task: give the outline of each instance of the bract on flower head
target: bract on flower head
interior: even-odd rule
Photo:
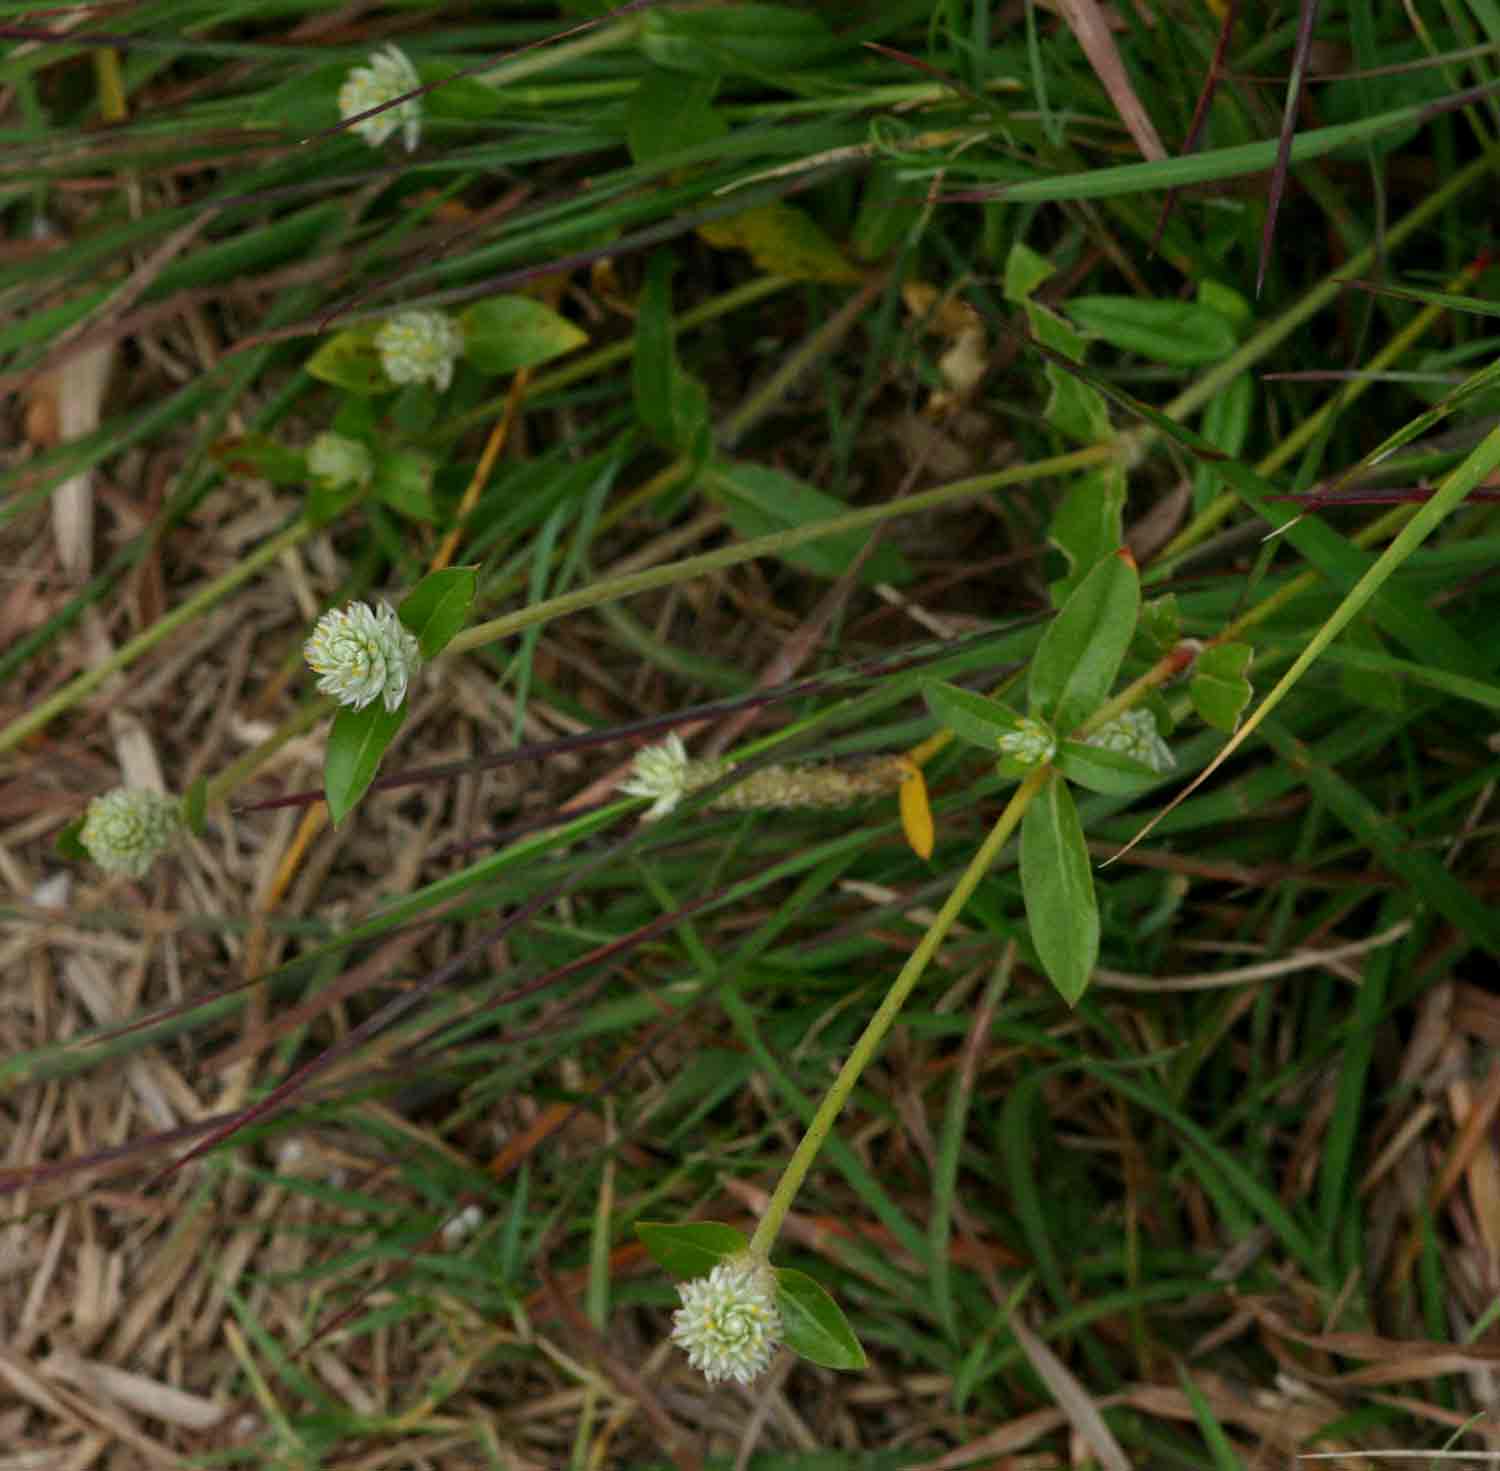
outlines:
[[[341,116],[346,120],[386,103],[390,103],[421,86],[420,78],[404,52],[391,43],[373,53],[367,65],[351,69],[340,90],[338,100]],[[420,97],[407,97],[397,105],[352,124],[351,129],[376,148],[400,128],[407,151],[413,151],[419,143],[422,120],[422,102]]]
[[[367,446],[360,441],[332,432],[323,432],[314,439],[307,451],[307,468],[311,476],[331,489],[368,484],[374,473],[373,459]]]
[[[135,878],[143,878],[156,858],[171,844],[182,824],[180,801],[144,788],[119,787],[91,800],[78,839],[95,863],[107,871]]]
[[[997,745],[1002,754],[1013,759],[1022,766],[1031,767],[1041,765],[1051,760],[1056,750],[1056,741],[1051,731],[1041,722],[1028,717],[1021,717],[1015,727],[997,738]]]
[[[377,612],[362,602],[353,602],[345,609],[328,611],[319,620],[304,647],[305,660],[319,677],[318,689],[349,708],[359,710],[381,697],[387,711],[395,711],[404,699],[411,680],[421,665],[419,641],[403,626],[393,609],[383,602]]]
[[[451,383],[455,363],[463,348],[463,334],[458,324],[443,311],[415,308],[397,313],[382,325],[376,334],[375,343],[386,377],[398,384],[431,382],[438,392],[444,392]]]
[[[775,1301],[775,1278],[769,1266],[746,1255],[719,1262],[707,1276],[682,1284],[678,1290],[683,1305],[675,1312],[672,1339],[687,1353],[690,1363],[712,1383],[728,1378],[747,1385],[767,1369],[782,1336],[782,1323]]]
[[[1088,738],[1088,744],[1129,756],[1146,765],[1159,774],[1164,774],[1176,767],[1176,758],[1159,733],[1154,715],[1149,709],[1139,707],[1127,711],[1104,725]]]

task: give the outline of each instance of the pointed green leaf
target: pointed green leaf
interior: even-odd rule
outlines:
[[[1134,634],[1139,610],[1139,576],[1131,559],[1117,553],[1102,560],[1076,588],[1043,635],[1031,665],[1028,688],[1028,712],[1050,723],[1062,735],[1068,735],[1101,704],[1108,694]]]
[[[1069,572],[1048,587],[1054,606],[1061,608],[1091,570],[1103,559],[1116,553],[1123,540],[1123,511],[1127,488],[1126,473],[1121,465],[1114,464],[1081,474],[1074,480],[1054,513],[1048,529],[1048,539],[1068,558]]]
[[[1169,366],[1186,367],[1205,366],[1228,356],[1237,347],[1233,325],[1217,311],[1200,303],[1121,296],[1074,296],[1065,303],[1067,314],[1086,332],[1120,349]]]
[[[674,1223],[638,1222],[635,1227],[636,1234],[655,1261],[676,1276],[691,1279],[706,1275],[724,1259],[738,1255],[748,1248],[748,1240],[737,1230],[717,1222]]]
[[[777,1283],[777,1306],[783,1321],[784,1343],[796,1353],[818,1366],[840,1370],[864,1369],[869,1361],[839,1306],[823,1287],[812,1278],[792,1268],[773,1268]]]
[[[1098,956],[1099,918],[1091,869],[1081,825],[1067,783],[1057,775],[1048,780],[1028,806],[1022,821],[1020,875],[1030,936],[1048,976],[1069,1005],[1074,1005],[1086,990]]]
[[[206,798],[207,778],[200,777],[190,785],[183,798],[182,808],[184,823],[194,835],[201,836],[204,830],[206,813]]]
[[[90,855],[82,844],[79,836],[86,820],[86,813],[81,815],[60,830],[54,842],[54,851],[59,858],[73,862],[90,862]]]
[[[537,300],[523,296],[509,294],[476,303],[465,310],[460,319],[464,337],[464,359],[484,374],[499,375],[551,360],[587,343],[587,335],[572,323]]]
[[[1055,273],[1055,268],[1049,260],[1024,242],[1017,241],[1007,254],[1004,276],[1003,291],[1006,299],[1016,304],[1023,304],[1036,289]]]
[[[209,455],[227,475],[250,479],[264,479],[276,484],[300,484],[307,479],[306,457],[303,451],[290,449],[266,435],[250,434],[242,436],[222,438],[211,444]]]
[[[406,701],[394,712],[387,712],[379,700],[361,710],[339,708],[330,731],[325,754],[324,788],[331,819],[335,826],[343,820],[366,792],[377,774],[380,762],[405,719],[407,708]]]
[[[840,45],[825,21],[814,12],[786,5],[751,2],[701,11],[653,7],[642,17],[641,50],[655,65],[700,75],[742,72],[777,75],[803,69]]]
[[[431,491],[436,465],[431,456],[415,450],[386,450],[379,453],[376,459],[371,491],[379,500],[409,519],[431,521],[436,517]]]
[[[729,521],[740,536],[750,539],[846,514],[849,505],[788,474],[748,462],[722,461],[714,465],[710,476],[715,489],[724,495]],[[859,530],[829,536],[782,553],[783,559],[791,565],[831,580],[842,576],[872,533]],[[858,577],[862,583],[907,582],[912,576],[909,565],[894,544],[883,541],[861,565]]]
[[[1066,740],[1061,742],[1054,763],[1063,776],[1088,790],[1108,795],[1132,796],[1142,792],[1165,779],[1150,766],[1124,753],[1090,745],[1085,742]]]
[[[692,77],[651,67],[643,75],[626,107],[626,139],[632,157],[637,164],[649,165],[689,147],[708,142],[726,133],[729,125],[710,105],[719,85],[717,74]]]
[[[639,301],[633,356],[633,391],[637,415],[649,434],[665,447],[698,463],[707,457],[711,442],[707,393],[704,387],[682,369],[676,355],[670,283],[675,264],[670,252],[657,251],[648,262],[646,282]]]
[[[928,680],[922,688],[924,698],[935,719],[961,739],[977,746],[993,755],[1000,737],[1016,730],[1021,716],[998,701],[944,682]]]
[[[1245,675],[1254,654],[1251,646],[1243,643],[1228,643],[1211,647],[1203,651],[1195,661],[1189,687],[1190,697],[1199,716],[1209,725],[1228,732],[1234,731],[1252,696],[1252,687]]]
[[[398,615],[403,625],[418,638],[422,657],[427,660],[438,654],[465,625],[468,620],[477,591],[477,567],[466,566],[443,569],[427,574],[398,607]]]
[[[374,340],[380,325],[372,322],[338,333],[320,346],[306,364],[306,369],[313,377],[349,392],[369,396],[386,393],[394,386],[384,372]]]

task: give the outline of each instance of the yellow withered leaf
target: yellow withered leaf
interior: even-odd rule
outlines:
[[[836,243],[803,211],[785,203],[775,202],[697,227],[699,236],[717,249],[745,249],[762,271],[789,279],[819,281],[834,284],[857,283],[863,279],[860,271],[847,260]]]
[[[898,797],[903,830],[909,845],[918,856],[924,859],[931,858],[935,841],[935,825],[921,768],[909,760],[906,764],[906,773],[900,785]]]

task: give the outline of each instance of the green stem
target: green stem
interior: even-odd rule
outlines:
[[[1045,765],[1031,772],[1019,787],[929,926],[855,1045],[818,1108],[804,1136],[782,1174],[752,1238],[749,1250],[763,1257],[769,1256],[789,1208],[862,1072],[876,1055],[910,994],[976,888],[1004,848],[1034,796],[1053,772]]]
[[[224,596],[310,534],[312,527],[301,519],[261,545],[233,568],[121,647],[100,664],[79,675],[54,694],[0,730],[0,753],[14,748],[49,721],[71,707],[134,660],[204,614]]]
[[[867,528],[885,521],[921,512],[1011,486],[1094,467],[1115,458],[1121,452],[1114,443],[1092,446],[1035,463],[1018,465],[842,515],[744,541],[677,562],[584,587],[472,627],[451,641],[446,652],[456,654],[521,632],[529,628],[605,602],[634,595],[765,556],[773,556],[828,536]]]
[[[628,19],[614,25],[595,30],[574,41],[529,48],[520,55],[480,75],[478,80],[497,89],[504,88],[525,77],[556,69],[580,58],[633,43],[640,28],[639,19]]]

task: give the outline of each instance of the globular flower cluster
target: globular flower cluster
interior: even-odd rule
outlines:
[[[1026,767],[1039,766],[1051,760],[1056,750],[1055,738],[1046,725],[1028,717],[1020,717],[1015,728],[1000,736],[997,741],[1000,751]]]
[[[364,485],[370,482],[374,472],[373,459],[367,446],[360,441],[332,432],[318,434],[308,448],[307,463],[309,476],[331,489]]]
[[[719,779],[729,770],[727,763],[716,761],[696,761],[690,758],[679,735],[673,731],[662,743],[644,748],[636,756],[630,777],[620,785],[624,794],[652,799],[653,804],[643,816],[643,821],[655,821],[667,815],[690,793]]]
[[[392,43],[373,53],[368,65],[352,69],[339,90],[338,103],[341,115],[346,120],[401,97],[422,85],[410,59]],[[352,124],[350,130],[359,134],[371,147],[378,147],[400,128],[407,151],[414,151],[420,139],[423,109],[420,97],[408,97],[397,105]]]
[[[775,1303],[775,1278],[767,1265],[744,1257],[720,1262],[707,1276],[682,1284],[678,1290],[683,1305],[674,1313],[672,1339],[687,1353],[690,1363],[712,1383],[730,1378],[747,1385],[767,1369],[782,1335],[781,1317]]]
[[[78,839],[96,864],[107,871],[138,879],[144,876],[156,858],[169,847],[182,826],[181,802],[148,789],[120,787],[91,800]]]
[[[1175,769],[1176,758],[1159,732],[1154,715],[1146,708],[1137,708],[1128,711],[1106,724],[1088,738],[1088,744],[1129,756],[1146,765],[1160,775]]]
[[[353,602],[345,609],[328,611],[319,620],[304,647],[305,660],[319,677],[318,690],[333,697],[342,705],[358,710],[381,698],[387,711],[395,711],[405,697],[409,684],[421,665],[419,641],[402,625],[395,611],[383,602],[377,612],[362,602]]]
[[[394,383],[407,384],[431,382],[438,392],[446,391],[452,380],[455,364],[464,346],[462,330],[445,312],[430,309],[412,308],[398,313],[384,322],[376,334],[375,343],[385,375]]]
[[[713,798],[708,805],[714,811],[835,808],[898,788],[907,770],[899,757],[878,757],[851,764],[817,763],[771,765],[757,769]],[[733,763],[723,759],[697,760],[690,758],[680,737],[674,732],[663,742],[639,751],[630,776],[619,788],[625,794],[653,799],[653,804],[642,817],[652,822],[670,813],[685,797],[724,778],[733,768]]]

